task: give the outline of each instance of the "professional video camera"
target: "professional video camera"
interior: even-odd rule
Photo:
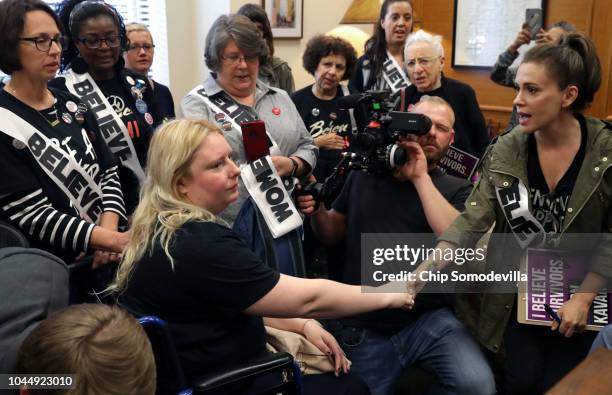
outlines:
[[[345,96],[339,99],[339,106],[343,109],[353,109],[357,125],[357,133],[352,137],[351,150],[354,154],[352,167],[362,169],[372,173],[384,173],[404,164],[407,159],[406,151],[397,145],[400,136],[405,136],[409,134],[420,136],[428,133],[432,125],[431,121],[426,115],[404,112],[392,111],[392,103],[388,102],[389,91],[369,91],[364,93]]]
[[[385,91],[369,91],[364,93],[345,96],[339,99],[338,104],[341,109],[353,109],[358,131],[352,136],[350,149],[336,166],[333,173],[322,183],[317,182],[302,186],[298,193],[302,195],[312,195],[317,202],[324,201],[328,207],[343,183],[339,178],[344,178],[349,171],[357,169],[376,174],[382,174],[391,171],[396,167],[404,164],[408,158],[405,150],[397,144],[399,137],[409,134],[420,136],[425,135],[431,129],[432,121],[426,115],[406,112],[392,111],[393,103],[388,100],[391,92]]]

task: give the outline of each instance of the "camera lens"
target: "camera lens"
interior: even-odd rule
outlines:
[[[387,154],[388,160],[387,160],[389,168],[393,168],[404,165],[407,160],[407,153],[404,148],[400,147],[396,144],[388,146],[387,150]]]

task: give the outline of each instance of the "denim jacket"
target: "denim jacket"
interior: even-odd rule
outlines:
[[[495,223],[493,231],[496,237],[488,244],[486,271],[493,270],[502,262],[511,262],[518,269],[520,250],[496,196],[496,188],[507,188],[520,181],[529,190],[527,172],[527,136],[515,128],[501,136],[487,149],[480,166],[481,177],[466,202],[466,209],[440,237],[438,241],[447,241],[461,247],[471,247]],[[587,145],[584,160],[567,206],[561,234],[589,233],[603,234],[607,241],[612,239],[612,214],[611,210],[612,188],[612,171],[608,171],[612,163],[612,125],[593,118],[586,118],[587,132]],[[517,298],[516,294],[490,294],[483,294],[476,331],[477,338],[486,347],[494,352],[498,351],[514,304]],[[612,243],[595,240],[590,243],[583,240],[580,249],[592,253],[588,271],[597,273],[608,279],[612,278]],[[516,248],[504,249],[501,245],[507,246],[515,243]]]

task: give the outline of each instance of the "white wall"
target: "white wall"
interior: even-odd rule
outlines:
[[[221,14],[237,11],[242,4],[251,3],[261,4],[260,1],[238,0],[166,0],[170,86],[178,109],[181,98],[194,87],[202,82],[207,72],[204,64],[203,49],[205,36],[212,22]],[[339,27],[339,22],[352,0],[304,0],[304,26],[302,39],[275,39],[276,55],[287,61],[292,67],[297,89],[312,83],[313,79],[302,67],[301,57],[308,40],[317,33],[327,33]],[[363,52],[362,44],[372,33],[372,25],[346,25],[339,28],[343,31],[350,30],[352,39],[344,35],[333,32],[346,38],[353,43],[359,53]]]
[[[166,6],[168,41],[169,73],[171,90],[175,101],[175,106],[178,110],[181,98],[197,85],[203,81],[207,72],[204,62],[203,50],[205,37],[210,26],[219,15],[230,12],[230,0],[166,0]]]

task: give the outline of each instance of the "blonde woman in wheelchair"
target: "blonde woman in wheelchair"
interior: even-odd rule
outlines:
[[[312,318],[330,318],[389,308],[411,308],[414,300],[403,293],[366,293],[358,286],[350,286],[326,280],[296,278],[278,273],[259,260],[218,215],[238,197],[238,177],[241,172],[230,158],[231,150],[220,129],[208,121],[178,120],[166,124],[156,132],[151,144],[146,179],[141,194],[141,201],[134,214],[131,238],[111,289],[117,292],[120,304],[143,315],[155,315],[167,321],[188,381],[198,373],[231,366],[265,352],[266,335],[263,324],[302,334],[333,360],[336,373],[305,376],[303,384],[304,393],[331,394],[368,393],[366,385],[354,376],[342,374],[348,371],[344,354],[335,339]]]

